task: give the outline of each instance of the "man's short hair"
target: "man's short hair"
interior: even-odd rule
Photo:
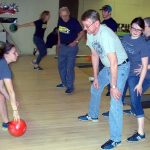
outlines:
[[[99,13],[95,10],[90,9],[86,11],[82,14],[81,19],[83,21],[87,20],[85,19],[91,19],[94,23],[96,21],[100,21],[100,17]]]

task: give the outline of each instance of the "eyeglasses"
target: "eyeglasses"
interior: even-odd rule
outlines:
[[[88,30],[95,22],[92,23],[92,24],[87,27],[88,26],[84,26],[84,30]]]
[[[139,33],[143,31],[142,29],[137,29],[133,27],[131,27],[132,30],[136,32],[140,32]]]

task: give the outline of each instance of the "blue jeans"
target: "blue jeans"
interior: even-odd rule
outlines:
[[[135,114],[137,118],[145,117],[144,116],[144,112],[141,102],[141,96],[138,94],[137,96],[137,91],[134,91],[135,86],[138,84],[140,78],[137,76],[131,76],[128,78],[128,82],[130,94],[131,108],[132,110]],[[143,88],[143,94],[150,86],[150,81],[149,79],[145,79],[142,86]]]
[[[111,95],[110,109],[109,116],[110,135],[110,139],[117,142],[120,141],[121,141],[122,134],[123,118],[123,111],[122,98],[121,96],[119,100],[115,100]],[[110,68],[106,67],[104,67],[100,72],[98,76],[99,85],[100,85],[99,89],[94,88],[93,84],[91,87],[91,97],[89,106],[89,110],[88,115],[92,117],[93,118],[98,118],[99,114],[99,107],[101,100],[101,96],[105,86],[107,86],[110,82],[111,79]],[[117,86],[119,90],[123,93],[124,88],[129,72],[130,68],[130,64],[129,62],[118,66],[118,73]]]
[[[67,87],[65,88],[74,89],[75,72],[74,68],[75,68],[76,55],[77,55],[78,50],[78,46],[71,47],[67,45],[61,44],[60,47],[58,54],[58,68],[60,76],[62,83]]]
[[[36,60],[36,64],[39,64],[41,62],[42,58],[46,56],[47,55],[47,51],[46,46],[44,40],[38,37],[34,36],[33,40],[37,48],[38,48],[39,54]]]

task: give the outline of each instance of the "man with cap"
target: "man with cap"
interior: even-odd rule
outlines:
[[[105,5],[99,10],[102,10],[102,14],[104,21],[103,19],[102,24],[104,24],[108,26],[110,28],[115,32],[117,31],[118,25],[116,21],[111,17],[112,7],[109,5]]]

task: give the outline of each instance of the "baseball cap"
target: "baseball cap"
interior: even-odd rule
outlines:
[[[112,7],[109,5],[104,5],[100,10],[111,12],[112,11]]]

